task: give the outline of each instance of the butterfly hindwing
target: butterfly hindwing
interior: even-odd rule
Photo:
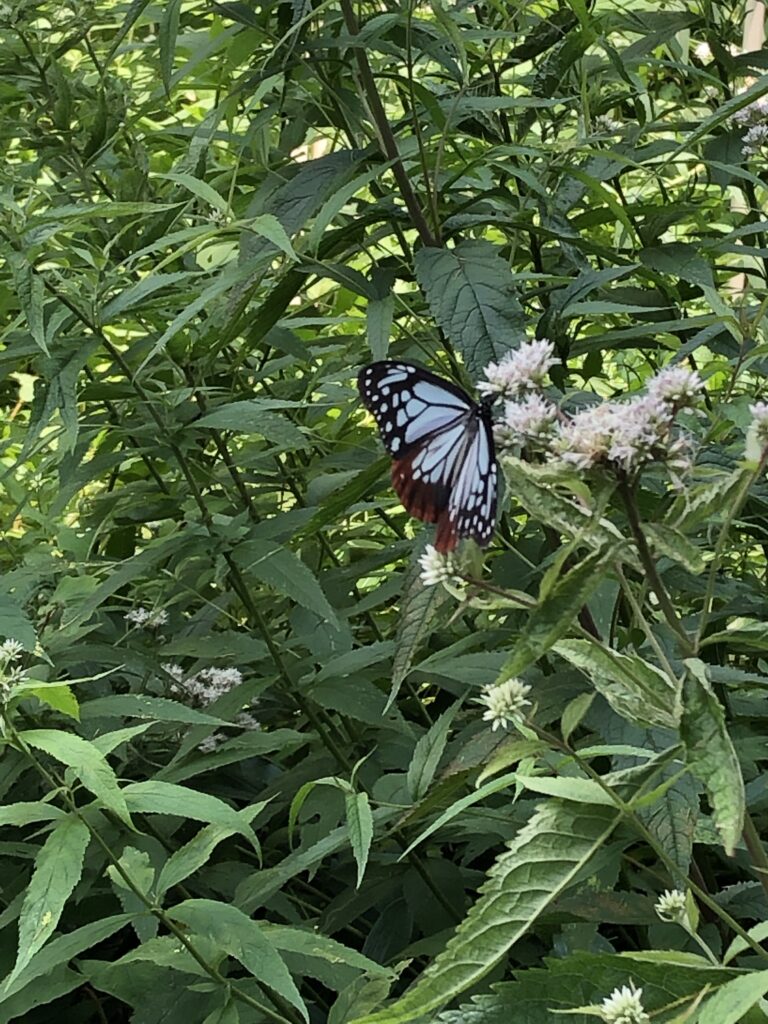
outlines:
[[[393,486],[406,510],[417,519],[438,524],[434,547],[443,552],[454,550],[460,538],[470,538],[485,546],[493,535],[496,511],[497,469],[489,409],[476,403],[457,386],[416,365],[396,360],[386,360],[371,364],[360,371],[358,384],[363,403],[373,414],[388,452],[393,457],[392,476]]]

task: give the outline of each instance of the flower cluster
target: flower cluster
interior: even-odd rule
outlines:
[[[757,155],[761,152],[763,148],[768,142],[768,124],[758,124],[751,127],[744,135],[742,141],[742,156],[747,157]]]
[[[0,643],[0,694],[3,701],[9,699],[11,687],[25,678],[27,672],[16,664],[22,657],[24,653],[24,646],[17,640],[10,638]]]
[[[687,917],[686,896],[685,892],[678,890],[665,890],[659,898],[654,907],[656,914],[663,920],[667,922],[682,923],[686,921]]]
[[[241,683],[243,678],[241,672],[235,668],[206,668],[189,677],[185,678],[182,668],[176,664],[163,664],[163,668],[174,680],[170,688],[172,693],[176,693],[202,706],[207,706]]]
[[[766,121],[768,118],[768,96],[762,96],[743,107],[731,116],[730,121],[731,125],[736,128],[756,125]]]
[[[197,749],[202,753],[206,754],[215,752],[223,743],[227,741],[228,737],[223,731],[217,729],[199,743]],[[244,731],[252,731],[261,729],[261,723],[248,711],[240,711],[231,724],[231,728],[238,728]]]
[[[650,1024],[650,1018],[644,1009],[642,1002],[642,988],[636,989],[630,981],[630,985],[615,989],[610,996],[604,999],[600,1008],[600,1013],[605,1024]]]
[[[427,545],[424,552],[418,559],[421,566],[421,581],[426,587],[451,582],[456,579],[457,569],[455,558],[451,553],[443,554],[437,551],[433,545]]]
[[[554,355],[554,345],[545,338],[522,344],[519,348],[506,354],[498,363],[491,362],[483,369],[487,380],[478,383],[477,390],[484,395],[511,398],[526,391],[541,388],[548,370],[558,362]]]
[[[522,720],[525,707],[530,706],[531,702],[526,699],[532,688],[517,678],[511,678],[498,684],[486,686],[476,702],[485,705],[486,709],[483,715],[483,721],[491,722],[493,732],[498,728],[504,729]]]
[[[155,629],[168,623],[168,613],[162,609],[151,610],[141,606],[128,612],[124,616],[124,620],[137,627],[149,629]]]
[[[594,129],[597,133],[614,135],[620,132],[623,126],[622,123],[616,120],[610,114],[602,114],[595,117],[593,123]]]
[[[758,402],[749,407],[753,419],[747,432],[746,449],[746,457],[751,460],[756,461],[760,459],[768,446],[768,403]]]
[[[625,401],[605,401],[586,408],[569,417],[559,412],[553,404],[539,394],[530,394],[520,401],[507,401],[503,420],[496,429],[498,444],[537,444],[566,464],[585,470],[601,464],[629,473],[654,458],[663,458],[673,469],[684,470],[690,462],[687,439],[671,435],[674,418],[681,409],[693,405],[702,386],[698,373],[683,366],[667,366],[650,380],[644,393]]]

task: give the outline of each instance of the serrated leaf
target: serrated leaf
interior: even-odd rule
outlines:
[[[16,253],[12,253],[7,256],[13,275],[17,297],[34,342],[45,354],[49,355],[45,334],[44,310],[45,290],[43,279],[33,268],[26,258]]]
[[[147,941],[156,936],[160,922],[157,917],[149,913],[145,903],[127,882],[115,864],[109,864],[106,871],[111,881],[117,897],[124,911],[133,916],[132,925],[140,942]],[[151,899],[155,873],[148,852],[129,846],[125,846],[119,858],[118,863],[133,884],[147,899]]]
[[[705,571],[706,564],[701,550],[681,532],[664,524],[643,524],[642,529],[653,548],[660,553],[681,564],[692,573],[698,575]]]
[[[417,252],[415,259],[417,279],[426,296],[432,314],[438,324],[461,353],[471,375],[476,378],[488,363],[499,360],[508,352],[518,347],[523,339],[524,318],[508,266],[497,247],[484,240],[466,240],[453,249],[424,247]]]
[[[736,1024],[744,1019],[744,1015],[768,992],[768,970],[753,972],[745,976],[735,978],[724,985],[710,998],[704,1004],[698,1015],[697,1024]]]
[[[9,696],[33,696],[50,707],[74,719],[79,721],[79,705],[77,699],[69,686],[64,683],[36,681],[28,678],[12,685]]]
[[[118,784],[117,778],[103,755],[92,743],[76,735],[59,730],[38,729],[25,731],[19,734],[22,741],[32,747],[43,751],[71,768],[83,785],[87,789],[102,802],[105,808],[113,812],[133,830],[133,827],[124,795]]]
[[[503,667],[499,677],[500,681],[516,676],[540,657],[577,621],[577,615],[601,580],[601,569],[610,556],[599,552],[586,557],[557,581],[534,609],[512,653]]]
[[[0,635],[6,639],[14,639],[21,643],[25,650],[30,652],[34,651],[37,640],[36,632],[31,621],[18,602],[13,597],[2,594],[0,598]]]
[[[298,972],[316,978],[329,987],[339,992],[339,984],[346,984],[351,972],[363,972],[372,977],[393,978],[392,970],[372,960],[360,953],[317,931],[263,922],[261,926],[263,933],[280,953],[288,958],[289,968],[293,959],[299,968]]]
[[[738,758],[726,725],[724,709],[711,687],[704,663],[694,658],[685,661],[688,670],[683,687],[683,713],[680,726],[680,733],[686,748],[686,760],[691,773],[704,783],[713,812],[714,822],[726,852],[731,857],[742,833],[746,805],[744,785]]]
[[[279,220],[271,214],[262,214],[241,222],[243,227],[267,239],[293,261],[297,261],[299,258],[295,251],[288,235]]]
[[[40,801],[23,801],[16,803],[0,806],[0,825],[15,825],[19,826],[42,821],[51,821],[66,818],[66,813],[54,805]]]
[[[434,722],[430,728],[417,742],[408,770],[406,778],[409,794],[414,802],[422,798],[431,784],[446,746],[452,723],[461,706],[461,702],[456,702]]]
[[[330,605],[316,578],[307,565],[288,549],[267,541],[249,540],[235,548],[235,559],[245,572],[251,575],[320,617],[338,630],[339,625],[336,613]]]
[[[625,655],[597,643],[579,639],[566,639],[555,644],[554,648],[558,654],[583,672],[619,715],[643,726],[654,726],[676,729],[679,722],[681,711],[680,693],[675,683],[662,672],[637,655]]]
[[[126,785],[123,791],[128,807],[136,813],[154,813],[175,815],[226,827],[243,836],[256,848],[257,840],[250,826],[235,810],[218,798],[209,794],[196,791],[176,784],[155,779]]]
[[[308,441],[299,428],[289,419],[265,408],[258,399],[230,403],[215,409],[196,421],[195,426],[235,431],[236,433],[261,435],[284,450],[300,449],[308,447]]]
[[[361,885],[367,864],[373,833],[373,819],[368,797],[365,792],[358,793],[346,793],[345,800],[347,827],[353,852],[357,866],[357,889]]]
[[[308,1021],[308,1014],[303,1001],[283,961],[256,922],[234,906],[207,899],[190,899],[167,911],[169,917],[185,925],[193,931],[214,943],[219,949],[238,960],[258,981],[270,987],[299,1010],[304,1019]]]
[[[162,868],[156,886],[159,897],[172,887],[183,881],[207,863],[213,851],[220,842],[234,834],[236,830],[232,826],[206,825],[198,831],[193,838],[173,852]],[[238,812],[247,824],[266,804],[263,802],[245,810],[247,815],[242,811]]]
[[[55,930],[66,902],[80,878],[84,857],[90,838],[90,831],[79,817],[71,814],[57,824],[36,856],[34,870],[24,898],[19,921],[18,955],[7,983],[11,984]]]
[[[218,726],[230,724],[223,719],[184,705],[175,700],[138,694],[115,694],[109,696],[93,699],[82,705],[80,710],[83,719],[95,718],[134,717],[162,722],[182,723],[192,725],[209,725]]]
[[[681,242],[666,242],[663,246],[640,250],[639,257],[643,264],[658,273],[662,273],[702,287],[714,287],[711,264],[701,256],[695,246]]]
[[[404,996],[386,1009],[360,1019],[368,1024],[401,1024],[424,1016],[453,999],[483,978],[573,881],[605,843],[620,820],[619,812],[613,809],[553,801],[539,808],[497,861],[480,890],[480,897],[445,948]]]

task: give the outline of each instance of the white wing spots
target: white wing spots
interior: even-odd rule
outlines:
[[[389,396],[391,390],[389,386],[383,385],[380,388],[381,395],[385,397]]]
[[[418,381],[413,388],[414,395],[419,399],[431,405],[441,405],[465,411],[469,411],[470,405],[450,392],[428,381]]]
[[[379,411],[382,413],[386,413],[388,411],[389,407],[388,403],[383,401],[379,407]]]
[[[396,454],[401,446],[401,440],[397,437],[393,437],[390,443],[390,447],[392,454]]]
[[[405,425],[408,419],[407,411],[401,408],[397,410],[396,417],[396,422],[398,427],[401,427]]]
[[[411,443],[426,435],[440,430],[459,419],[464,423],[466,418],[456,410],[436,409],[427,407],[423,412],[409,423],[405,432],[405,443]]]
[[[412,399],[407,402],[405,409],[409,417],[416,418],[426,407],[426,403],[416,399]]]
[[[394,368],[379,380],[379,387],[388,386],[399,383],[407,379],[407,373],[404,368]]]

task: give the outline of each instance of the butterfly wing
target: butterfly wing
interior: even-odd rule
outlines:
[[[496,505],[496,465],[490,416],[457,386],[413,364],[389,360],[372,364],[361,371],[358,380],[362,400],[374,416],[388,451],[393,457],[392,476],[393,486],[409,514],[424,521],[439,523],[435,544],[438,551],[447,552],[455,548],[460,538],[471,537],[481,544],[487,544],[493,533]]]

